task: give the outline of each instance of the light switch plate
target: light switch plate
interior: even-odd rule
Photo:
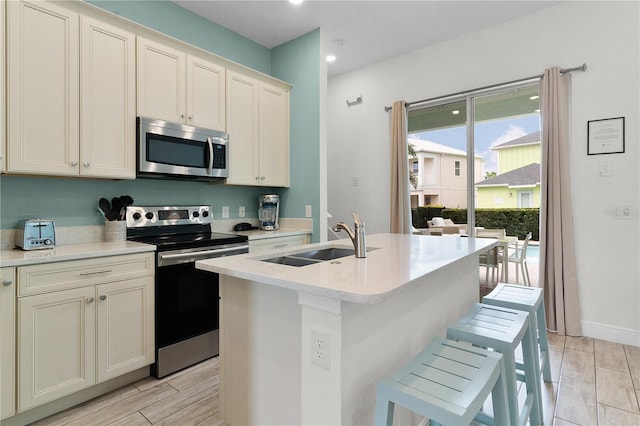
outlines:
[[[309,218],[312,217],[312,206],[310,205],[306,205],[305,208],[305,217]]]
[[[222,209],[222,218],[229,218],[229,206],[223,206]]]
[[[245,206],[239,206],[239,217],[245,217]]]

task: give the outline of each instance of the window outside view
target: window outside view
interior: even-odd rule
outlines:
[[[539,240],[539,219],[541,176],[541,149],[539,103],[537,85],[506,90],[488,95],[471,97],[471,103],[464,99],[409,111],[408,126],[409,160],[411,176],[411,204],[415,228],[436,230],[433,217],[442,217],[447,221],[436,234],[467,234],[467,210],[472,209],[475,222],[474,233],[480,234],[479,229],[504,230],[505,235],[518,238],[521,248],[528,232],[532,232],[531,241]],[[473,106],[473,156],[468,156],[467,104]],[[537,261],[538,248],[535,241],[527,250],[530,261]],[[474,165],[473,178],[468,179],[468,163],[472,157]],[[469,190],[473,194],[471,207],[469,204]]]

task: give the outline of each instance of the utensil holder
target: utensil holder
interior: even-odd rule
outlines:
[[[106,221],[104,228],[104,241],[108,242],[121,241],[126,241],[126,221]]]

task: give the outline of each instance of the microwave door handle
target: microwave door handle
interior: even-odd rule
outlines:
[[[212,176],[213,170],[213,164],[214,156],[212,138],[208,136],[207,140],[209,149],[209,161],[208,174]]]

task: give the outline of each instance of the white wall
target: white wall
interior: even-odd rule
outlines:
[[[639,93],[640,11],[638,2],[576,2],[572,1],[462,37],[441,43],[330,79],[328,86],[328,210],[333,216],[330,223],[340,220],[349,221],[351,211],[360,213],[367,226],[367,233],[388,232],[390,114],[383,109],[402,98],[409,102],[540,74],[549,66],[572,67],[587,63],[588,71],[572,73],[571,171],[579,287],[584,335],[633,344],[640,347],[640,232],[638,212],[640,190],[639,163]],[[626,116],[626,150],[625,154],[586,156],[587,120]],[[632,220],[613,220],[608,213],[609,208],[620,203],[631,204],[634,214]],[[614,172],[613,177],[598,177],[599,162],[609,160]],[[345,101],[362,94],[362,105],[347,107]],[[353,186],[353,177],[358,177],[358,186]]]

